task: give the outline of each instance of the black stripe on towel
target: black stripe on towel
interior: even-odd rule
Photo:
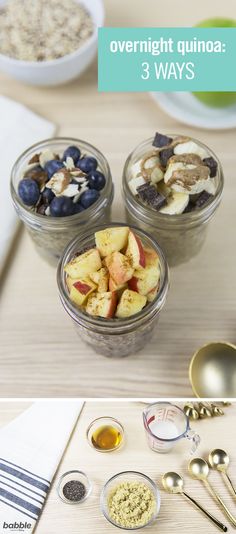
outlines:
[[[45,497],[43,495],[36,491],[35,491],[28,487],[15,481],[8,477],[7,477],[0,473],[0,482],[1,484],[1,479],[4,479],[12,483],[25,489],[31,493],[32,493],[42,498],[43,500]]]
[[[4,503],[5,505],[10,507],[16,510],[26,516],[29,517],[35,521],[36,521],[35,517],[34,517],[27,513],[21,510],[15,506],[12,505],[0,498],[0,502]]]
[[[9,461],[2,458],[0,458],[0,461],[3,461],[23,471],[24,471],[29,474],[32,475],[37,478],[45,482],[50,486],[50,481],[30,471],[25,469],[20,466]]]
[[[29,499],[33,500],[38,503],[42,506],[43,504],[44,503],[40,501],[33,496],[30,495],[10,485],[3,481],[0,481],[0,484],[4,485],[18,493],[19,493],[25,496],[26,497],[31,498]]]
[[[9,501],[12,502],[18,506],[25,509],[38,517],[41,511],[41,509],[36,506],[9,492],[0,488],[0,496]]]
[[[4,464],[0,463],[0,471],[3,471],[12,475],[21,480],[26,482],[31,485],[47,493],[49,489],[48,485],[46,485],[40,481],[36,480],[29,476],[11,467]]]

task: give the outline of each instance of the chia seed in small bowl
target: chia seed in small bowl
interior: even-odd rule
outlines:
[[[88,498],[91,493],[92,489],[92,484],[86,474],[81,471],[76,470],[72,470],[67,472],[62,475],[59,481],[57,489],[58,495],[62,501],[68,504],[79,504],[83,502]]]

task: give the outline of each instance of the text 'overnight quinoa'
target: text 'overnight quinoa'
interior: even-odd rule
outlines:
[[[215,159],[208,153],[206,149],[196,142],[187,137],[180,136],[173,139],[157,132],[153,141],[153,150],[149,151],[131,166],[131,178],[129,182],[129,187],[133,195],[140,201],[151,209],[167,215],[177,215],[197,210],[209,203],[216,193],[216,187],[215,178],[217,174],[218,165]]]
[[[18,193],[22,202],[34,212],[44,216],[61,217],[70,216],[84,211],[97,201],[100,195],[100,191],[104,188],[106,181],[104,174],[98,168],[98,163],[96,158],[82,154],[80,148],[76,146],[69,146],[61,156],[55,153],[49,148],[35,155],[29,160],[28,164],[23,171],[21,179],[18,186]]]
[[[159,258],[155,250],[151,248],[145,248],[140,238],[128,227],[112,227],[95,233],[95,247],[85,251],[74,257],[64,268],[67,274],[66,281],[70,299],[74,304],[90,315],[110,319],[114,317],[122,319],[133,315],[139,312],[150,302],[154,300],[158,293],[160,278],[160,269]]]

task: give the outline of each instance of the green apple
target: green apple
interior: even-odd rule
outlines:
[[[226,107],[232,105],[236,102],[236,92],[194,92],[193,95],[206,105],[213,107]],[[208,19],[201,22],[196,27],[215,27],[232,28],[236,28],[236,20],[225,18],[211,18],[213,19]]]

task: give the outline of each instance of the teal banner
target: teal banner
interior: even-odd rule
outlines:
[[[100,28],[99,32],[98,45],[98,87],[99,91],[119,92],[144,91],[236,91],[236,28]]]

